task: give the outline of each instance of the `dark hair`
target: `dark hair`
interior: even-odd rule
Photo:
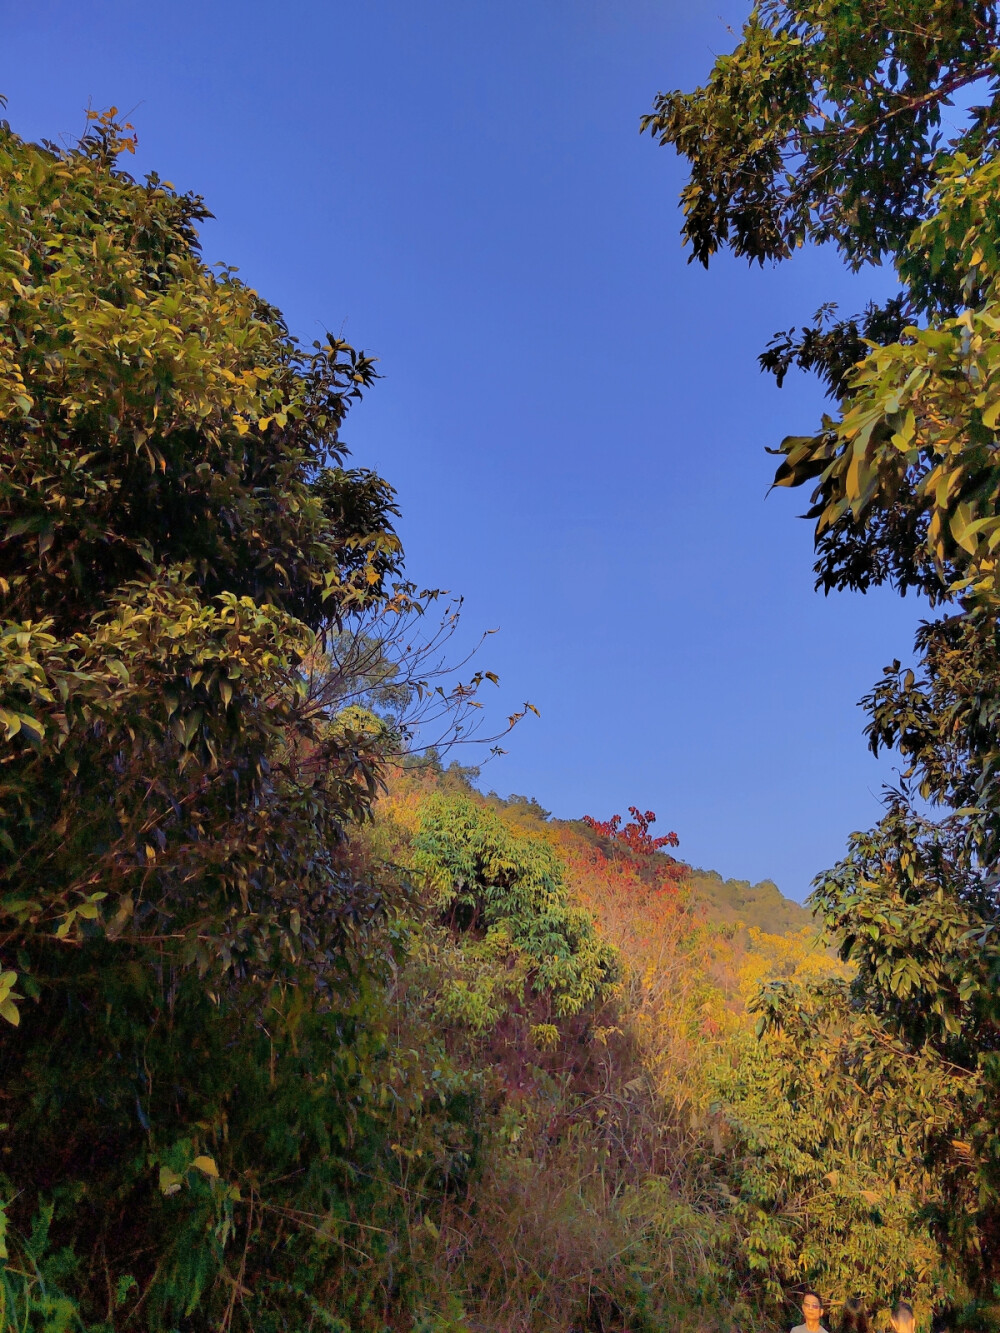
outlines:
[[[823,1300],[818,1292],[811,1288],[806,1288],[801,1295],[801,1301],[804,1302],[806,1298],[812,1296],[818,1301],[821,1307],[824,1305]]]
[[[855,1295],[846,1298],[840,1326],[842,1333],[869,1333],[870,1329],[869,1319],[862,1300],[860,1296]]]

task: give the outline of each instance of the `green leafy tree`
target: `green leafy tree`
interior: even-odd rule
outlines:
[[[405,917],[412,895],[391,867],[365,861],[358,829],[368,821],[385,764],[419,729],[447,743],[473,733],[477,690],[492,672],[449,685],[442,650],[458,619],[455,604],[426,632],[419,622],[437,596],[404,582],[392,488],[370,470],[349,467],[339,432],[347,411],[374,379],[373,361],[332,337],[303,350],[268,304],[228,269],[205,266],[197,245],[204,204],[153,176],[137,183],[121,166],[135,139],[113,114],[95,116],[77,148],[30,145],[0,125],[0,1021],[4,1140],[0,1166],[0,1333],[27,1328],[282,1333],[317,1327],[379,1332],[455,1306],[428,1257],[445,1202],[467,1188],[483,1133],[482,1078],[450,1058],[445,1029],[415,1011],[402,1038],[393,988],[415,943]],[[532,973],[550,967],[553,987],[580,1000],[601,949],[568,909],[551,932],[562,963],[532,955]]]
[[[405,1304],[405,1263],[386,1243],[374,1257],[359,1219],[381,1236],[399,1235],[394,1142],[432,1094],[418,1061],[387,1063],[381,987],[399,949],[384,885],[353,873],[344,832],[366,816],[377,787],[386,729],[367,711],[313,697],[310,667],[371,608],[406,601],[392,490],[371,471],[347,469],[339,431],[347,410],[374,378],[373,362],[333,337],[303,350],[274,310],[230,270],[206,267],[197,248],[204,203],[152,176],[138,183],[119,165],[135,140],[112,114],[97,117],[76,149],[31,145],[0,127],[0,990],[5,1138],[0,1194],[12,1227],[0,1298],[23,1304],[3,1317],[42,1320],[62,1288],[77,1295],[83,1320],[163,1329],[298,1328],[340,1309],[360,1325],[385,1318],[382,1258],[397,1274],[396,1296]],[[432,1097],[447,1122],[446,1080],[438,1079]],[[31,1250],[31,1219],[44,1219],[45,1241]],[[386,672],[358,685],[362,694],[390,683]],[[54,1277],[40,1267],[42,1250],[59,1258]],[[344,1258],[362,1253],[368,1278]]]
[[[592,916],[569,901],[560,861],[550,845],[530,835],[519,833],[494,812],[466,797],[441,796],[430,799],[413,842],[415,870],[424,877],[440,916],[455,929],[479,942],[485,956],[520,958],[526,966],[531,990],[548,998],[554,1015],[563,1018],[596,1006],[619,973],[614,949],[596,935]]]
[[[1000,1122],[997,1112],[997,863],[1000,852],[1000,743],[995,702],[998,669],[1000,345],[997,134],[1000,127],[1000,32],[995,4],[906,0],[874,6],[763,0],[755,8],[734,51],[718,60],[704,88],[661,96],[645,126],[688,158],[692,172],[684,193],[686,239],[704,264],[722,246],[755,261],[784,260],[805,242],[833,243],[851,268],[892,260],[901,283],[898,296],[849,320],[825,306],[811,325],[776,335],[760,360],[780,381],[793,365],[819,373],[838,405],[814,434],[783,440],[776,485],[811,485],[818,583],[826,588],[914,587],[943,611],[917,635],[915,670],[893,662],[866,701],[872,750],[897,749],[906,769],[878,828],[853,837],[845,861],[818,880],[813,902],[857,976],[840,1002],[852,1039],[840,1047],[836,1097],[823,1106],[820,1121],[835,1143],[837,1119],[862,1125],[874,1158],[905,1177],[924,1164],[931,1184],[911,1192],[914,1224],[932,1225],[960,1280],[985,1297],[1000,1283]],[[911,1117],[894,1159],[878,1156],[879,1079],[899,1084],[895,1115]],[[802,997],[780,990],[761,1002],[772,1031],[801,1030]],[[956,96],[977,102],[947,138],[942,114]],[[916,794],[939,810],[937,822],[913,807]]]
[[[692,174],[681,195],[685,214],[683,232],[695,258],[705,264],[723,247],[756,262],[788,258],[803,242],[834,242],[853,266],[895,257],[917,222],[935,212],[926,195],[936,176],[942,150],[978,153],[991,144],[995,124],[989,104],[979,109],[955,144],[942,144],[942,111],[960,90],[993,80],[1000,27],[995,5],[986,0],[892,0],[876,5],[844,4],[837,0],[762,0],[753,9],[733,53],[719,57],[704,88],[659,94],[642,127],[687,158]]]
[[[946,588],[990,579],[991,492],[973,445],[979,422],[990,432],[991,383],[988,367],[992,330],[973,321],[995,319],[988,297],[995,274],[996,110],[993,97],[1000,38],[995,4],[907,0],[876,6],[846,6],[833,0],[801,5],[769,0],[754,9],[735,52],[718,59],[707,84],[694,92],[661,94],[643,126],[688,159],[692,173],[683,193],[685,238],[701,263],[725,246],[753,261],[785,260],[804,242],[833,243],[851,267],[892,260],[902,281],[901,294],[853,319],[836,321],[825,306],[813,326],[777,336],[761,361],[781,379],[793,363],[818,372],[845,406],[839,420],[826,419],[819,434],[786,439],[775,484],[796,485],[818,478],[811,517],[817,520],[817,572],[825,587],[867,587],[886,581],[940,598]],[[950,141],[943,138],[942,113],[964,88],[990,95]],[[960,450],[941,414],[969,437]],[[869,359],[871,340],[884,346]]]
[[[361,817],[376,785],[372,760],[309,708],[299,666],[324,628],[386,592],[385,581],[400,565],[391,491],[371,474],[344,471],[337,430],[350,403],[373,377],[372,363],[333,338],[303,353],[274,311],[229,271],[211,272],[198,256],[195,223],[207,214],[199,199],[177,194],[154,176],[139,186],[114,164],[130,142],[112,118],[103,117],[75,151],[60,152],[23,144],[7,129],[0,140],[3,188],[0,472],[0,581],[4,618],[1,721],[5,729],[0,838],[7,852],[2,910],[21,949],[37,938],[77,944],[90,935],[168,943],[173,957],[254,968],[300,952],[303,929],[318,944],[354,906],[331,860],[343,821]],[[276,765],[274,737],[286,739]]]
[[[812,1284],[829,1293],[862,1293],[873,1310],[892,1298],[907,1297],[928,1304],[954,1292],[955,1283],[932,1236],[914,1215],[945,1207],[945,1184],[926,1164],[923,1150],[929,1133],[946,1134],[955,1111],[955,1082],[930,1053],[918,1060],[902,1043],[887,1041],[883,1026],[854,1005],[847,987],[830,981],[808,987],[778,980],[766,986],[756,1004],[761,1011],[758,1032],[738,1035],[716,1073],[716,1088],[730,1134],[728,1172],[746,1267],[773,1304],[782,1305],[784,1291]]]

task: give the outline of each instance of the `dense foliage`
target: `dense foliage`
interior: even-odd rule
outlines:
[[[7,853],[3,910],[33,976],[35,941],[48,958],[70,959],[91,938],[167,946],[172,959],[249,971],[298,957],[305,929],[308,948],[323,948],[343,913],[359,906],[330,861],[343,820],[357,818],[374,789],[368,758],[310,708],[294,666],[310,652],[316,634],[362,599],[385,595],[384,580],[399,565],[391,493],[376,477],[344,471],[336,434],[349,403],[372,378],[372,364],[335,340],[303,354],[273,311],[230,273],[211,273],[198,258],[194,229],[205,208],[152,178],[140,187],[112,165],[123,145],[113,120],[100,120],[78,150],[57,154],[4,135],[1,298],[3,312],[2,543],[4,756],[2,834]]]
[[[803,241],[832,242],[850,266],[892,260],[901,286],[891,301],[845,321],[826,308],[812,325],[777,335],[760,360],[780,381],[793,365],[819,373],[839,406],[815,434],[785,439],[776,485],[812,484],[818,583],[827,588],[913,587],[941,610],[919,630],[913,669],[894,662],[866,701],[872,750],[895,748],[906,762],[904,776],[876,830],[853,836],[845,861],[817,881],[815,902],[855,979],[824,995],[781,984],[760,1000],[762,1019],[786,1045],[775,1075],[786,1085],[808,1085],[810,1061],[831,1069],[821,1096],[810,1099],[814,1138],[848,1148],[854,1204],[864,1204],[863,1167],[876,1162],[887,1181],[913,1183],[910,1225],[946,1248],[939,1279],[954,1297],[990,1301],[1000,1294],[1000,1119],[997,1115],[998,974],[996,865],[1000,851],[1000,742],[997,720],[1000,378],[997,218],[1000,38],[995,4],[908,0],[876,6],[760,0],[732,53],[718,59],[705,88],[661,96],[646,125],[690,161],[684,234],[703,263],[722,245],[753,260],[786,259]],[[759,1139],[759,1169],[776,1177],[789,1169],[776,1142]],[[832,1268],[819,1253],[801,1263],[802,1276],[821,1281]],[[953,135],[946,138],[942,113],[957,97],[964,107]],[[854,1265],[862,1275],[877,1252],[859,1239]],[[889,1265],[897,1293],[919,1279]],[[772,1178],[770,1208],[782,1209]]]
[[[614,981],[618,970],[614,951],[596,935],[590,914],[569,903],[558,858],[546,843],[520,836],[495,815],[471,801],[433,801],[424,812],[414,843],[416,869],[425,875],[436,906],[454,927],[481,934],[483,953],[501,957],[516,950],[531,966],[531,990],[549,995],[554,1015],[563,1017],[589,1009]]]
[[[383,1018],[369,996],[395,963],[388,902],[375,879],[358,880],[345,856],[345,829],[365,817],[377,788],[380,732],[334,716],[308,689],[308,665],[352,614],[409,596],[388,582],[400,567],[391,489],[372,472],[346,470],[338,432],[349,405],[373,379],[372,362],[334,338],[302,351],[275,311],[227,270],[209,270],[199,258],[196,226],[204,205],[152,176],[140,185],[117,165],[133,141],[109,114],[72,151],[24,144],[5,126],[0,133],[0,521],[2,773],[0,777],[0,927],[5,1125],[2,1197],[12,1227],[4,1301],[32,1300],[44,1320],[47,1281],[76,1292],[86,1322],[144,1321],[150,1328],[300,1328],[331,1301],[339,1270],[322,1258],[361,1214],[369,1226],[393,1197],[356,1174],[366,1161],[393,1175]],[[397,1119],[421,1104],[420,1077],[395,1072]],[[350,1300],[364,1307],[367,1286],[353,1282]]]

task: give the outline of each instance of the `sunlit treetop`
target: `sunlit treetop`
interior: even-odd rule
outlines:
[[[332,336],[303,350],[279,314],[230,268],[206,266],[199,252],[198,225],[209,215],[200,197],[180,193],[154,174],[139,183],[122,167],[135,149],[135,135],[111,113],[95,115],[75,147],[29,144],[0,124],[0,777],[0,925],[22,944],[18,971],[31,978],[32,950],[102,934],[125,949],[154,939],[202,970],[273,971],[336,948],[378,896],[351,883],[336,858],[345,827],[367,816],[386,737],[355,710],[335,724],[308,691],[309,663],[320,660],[323,638],[409,596],[393,579],[402,561],[392,489],[372,471],[347,469],[340,430],[348,409],[375,377],[373,361]],[[15,993],[0,994],[10,1022]]]
[[[684,236],[695,258],[705,264],[723,247],[757,262],[784,258],[805,241],[834,242],[854,267],[892,255],[930,208],[926,195],[947,137],[941,113],[958,97],[982,101],[952,146],[973,156],[995,151],[997,135],[998,18],[995,5],[978,0],[889,0],[878,4],[824,0],[808,3],[762,0],[753,9],[734,52],[717,58],[707,83],[691,92],[660,93],[642,126],[664,144],[672,144],[690,163],[690,177],[683,190]]]
[[[197,224],[210,215],[199,196],[179,193],[154,173],[140,184],[118,165],[136,141],[111,113],[94,117],[83,141],[71,150],[23,143],[6,125],[0,129],[0,524],[0,588],[9,616],[22,619],[50,616],[67,628],[76,626],[126,581],[182,562],[207,597],[225,591],[277,606],[314,627],[367,599],[399,565],[392,492],[374,473],[345,470],[340,428],[349,405],[374,378],[374,362],[331,335],[306,351],[291,337],[279,313],[227,268],[209,268],[200,257]]]
[[[717,60],[706,84],[692,92],[661,94],[643,126],[686,158],[691,172],[683,191],[684,234],[693,256],[705,264],[723,247],[756,262],[784,260],[802,243],[833,243],[853,268],[891,258],[902,284],[898,295],[846,321],[824,306],[811,326],[776,334],[760,362],[780,380],[793,365],[819,374],[843,410],[814,433],[785,439],[776,485],[815,485],[807,517],[815,522],[818,582],[825,588],[916,587],[934,600],[964,595],[994,603],[1000,596],[1000,485],[996,457],[1000,412],[1000,359],[998,355],[1000,256],[997,147],[1000,130],[1000,26],[996,5],[975,0],[890,0],[883,4],[762,0],[751,13],[735,51]]]

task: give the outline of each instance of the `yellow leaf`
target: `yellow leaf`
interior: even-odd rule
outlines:
[[[192,1166],[197,1169],[210,1178],[217,1179],[219,1174],[215,1161],[212,1157],[205,1155],[200,1155],[194,1159]]]
[[[984,425],[991,430],[995,430],[1000,422],[1000,398],[996,398],[985,409],[982,414],[982,420]]]
[[[160,1191],[166,1196],[170,1196],[178,1192],[182,1185],[182,1177],[168,1167],[162,1166],[159,1172],[159,1185]]]

